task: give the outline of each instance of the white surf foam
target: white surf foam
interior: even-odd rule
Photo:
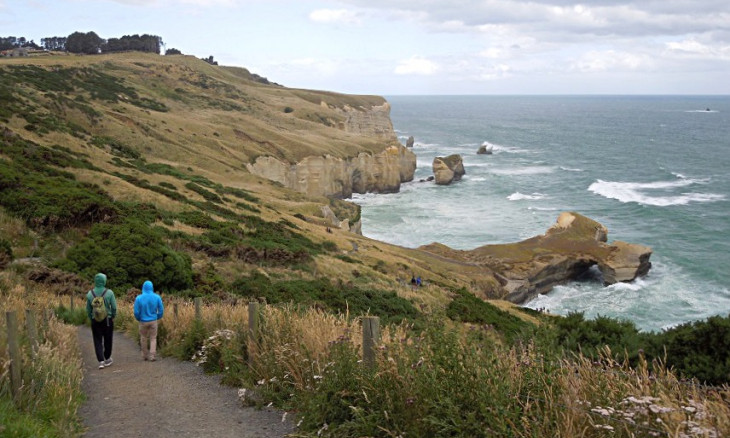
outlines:
[[[530,175],[552,173],[555,171],[555,167],[545,166],[533,166],[531,167],[505,168],[499,168],[491,170],[491,174],[492,173],[499,175]]]
[[[701,180],[681,178],[673,181],[660,181],[644,183],[626,182],[617,182],[598,180],[589,186],[588,190],[601,196],[611,199],[615,199],[623,203],[635,202],[644,205],[661,206],[684,205],[694,202],[714,202],[724,200],[725,195],[710,193],[694,193],[690,192],[663,196],[654,196],[649,193],[653,190],[663,190],[665,191],[705,183],[709,180]]]
[[[521,192],[515,192],[507,197],[507,199],[511,201],[528,200],[535,200],[544,199],[546,195],[539,193],[533,193],[529,195],[520,193]]]
[[[577,168],[572,168],[561,166],[560,165],[560,169],[564,171],[575,172],[582,172],[585,170]]]

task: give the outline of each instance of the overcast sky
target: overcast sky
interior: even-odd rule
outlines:
[[[102,39],[142,33],[160,35],[167,46],[198,57],[212,56],[222,65],[241,66],[285,86],[362,94],[392,95],[403,94],[730,94],[730,0],[592,0],[581,3],[563,0],[139,0],[0,0],[0,36],[22,36],[40,43],[41,37],[66,36],[75,31],[95,31]]]

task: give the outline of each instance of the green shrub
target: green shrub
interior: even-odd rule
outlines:
[[[206,330],[202,321],[195,319],[183,336],[181,343],[178,345],[169,344],[166,348],[162,349],[163,353],[168,354],[181,360],[191,360],[195,354],[201,350],[205,340],[208,336]]]
[[[177,190],[177,187],[174,185],[168,182],[163,181],[159,183],[159,186],[163,187],[167,189],[173,190]]]
[[[79,273],[90,279],[98,272],[103,272],[108,276],[110,284],[118,290],[125,290],[130,287],[140,287],[145,280],[152,280],[158,290],[169,291],[177,291],[191,288],[193,284],[191,262],[189,255],[176,252],[167,246],[162,238],[162,232],[134,219],[119,225],[97,224],[92,227],[87,238],[68,251],[67,258],[58,264],[60,268]]]
[[[0,158],[0,204],[13,214],[26,220],[33,228],[57,230],[71,226],[83,225],[103,220],[113,220],[119,212],[112,199],[96,185],[76,181],[73,174],[59,170],[51,165],[60,166],[70,166],[77,162],[74,158],[61,151],[39,146],[32,143],[17,140],[10,144],[3,144],[3,153],[11,156],[12,162]]]
[[[216,194],[207,190],[199,185],[193,182],[189,182],[185,184],[186,188],[199,194],[207,201],[214,202],[220,204],[224,201]]]
[[[683,376],[696,378],[703,382],[719,385],[730,382],[730,317],[713,316],[705,320],[682,324],[659,335],[657,344],[666,348],[666,363],[671,366]],[[661,354],[661,349],[657,353]]]
[[[191,211],[187,211],[177,214],[176,218],[181,222],[187,225],[192,226],[198,228],[202,228],[209,229],[214,228],[217,223],[212,217],[200,211],[195,210]]]
[[[86,310],[85,306],[83,307],[71,309],[64,306],[60,306],[55,309],[55,316],[60,320],[67,324],[74,325],[86,325],[90,323]]]
[[[12,261],[14,259],[14,255],[12,250],[12,246],[9,240],[4,238],[0,238],[0,260]]]
[[[563,318],[556,318],[553,322],[556,333],[556,339],[560,347],[573,352],[581,351],[585,355],[589,357],[597,357],[598,353],[608,346],[617,358],[623,358],[626,351],[632,364],[637,364],[640,348],[649,349],[651,343],[650,339],[653,335],[647,334],[640,334],[632,321],[622,320],[599,316],[593,320],[585,320],[582,312],[572,312]]]
[[[512,341],[523,331],[531,328],[531,324],[478,298],[464,289],[461,289],[454,292],[455,296],[447,307],[446,314],[449,318],[455,321],[465,322],[482,325],[486,324],[490,325],[503,335],[507,340]]]
[[[102,149],[109,148],[112,154],[122,158],[133,159],[139,159],[141,156],[139,152],[116,139],[104,136],[94,136],[90,142],[92,145]]]

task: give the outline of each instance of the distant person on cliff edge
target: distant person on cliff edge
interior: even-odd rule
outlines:
[[[110,289],[106,288],[107,278],[105,274],[101,273],[97,273],[94,279],[94,288],[87,293],[87,303],[86,307],[87,315],[91,322],[91,328],[96,357],[99,362],[99,369],[111,366],[113,362],[111,357],[113,341],[114,319],[116,317],[117,307],[114,292]]]
[[[139,324],[140,341],[143,360],[156,361],[156,355],[158,320],[163,317],[164,309],[161,297],[153,289],[153,284],[150,280],[143,282],[142,291],[136,298],[134,304],[134,315]]]

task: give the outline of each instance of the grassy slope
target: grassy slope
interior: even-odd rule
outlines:
[[[0,69],[16,66],[36,66],[65,78],[69,71],[94,71],[117,80],[144,101],[142,105],[134,102],[131,94],[119,93],[114,101],[93,98],[93,88],[84,90],[77,82],[71,91],[43,90],[20,81],[14,89],[23,106],[74,124],[82,130],[81,135],[57,130],[28,130],[28,121],[17,113],[2,124],[17,135],[43,146],[61,145],[92,163],[96,169],[69,169],[79,181],[97,184],[116,201],[146,202],[170,212],[192,211],[196,208],[114,176],[120,173],[147,181],[151,186],[166,184],[188,199],[203,202],[202,197],[185,187],[185,182],[173,176],[119,167],[134,160],[119,155],[119,146],[138,154],[149,164],[166,164],[186,175],[204,178],[227,187],[246,190],[258,198],[258,216],[267,221],[288,220],[315,242],[333,241],[338,251],[316,255],[312,269],[293,271],[285,267],[263,267],[268,273],[280,278],[326,278],[355,286],[394,290],[424,309],[442,309],[449,300],[449,289],[465,287],[481,296],[488,296],[496,284],[486,269],[416,250],[405,249],[337,230],[328,234],[319,217],[320,206],[331,202],[324,198],[310,198],[249,174],[244,165],[265,153],[294,163],[305,156],[327,154],[341,157],[352,156],[362,151],[380,152],[389,141],[349,133],[337,128],[343,117],[332,107],[368,107],[385,103],[382,97],[344,95],[330,92],[292,89],[256,82],[246,69],[212,66],[193,57],[127,53],[95,56],[55,56],[1,60]],[[261,270],[259,265],[242,265],[238,260],[192,251],[193,267],[199,269],[212,263],[223,279]],[[42,239],[40,253],[51,261],[63,255],[84,233],[83,226],[79,233],[69,229],[60,235]],[[159,225],[191,235],[200,235],[203,230],[176,221]],[[414,274],[422,277],[431,285],[416,292],[402,284]],[[226,201],[224,207],[241,214],[250,213]],[[14,248],[18,254],[33,252],[25,248]],[[112,140],[111,144],[94,143],[100,138]]]

